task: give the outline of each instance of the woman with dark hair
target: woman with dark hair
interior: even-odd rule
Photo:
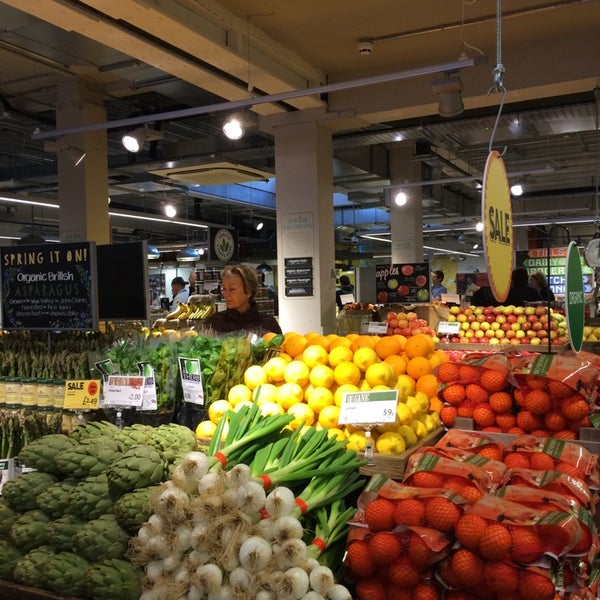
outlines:
[[[529,277],[529,281],[532,287],[536,288],[539,292],[543,300],[553,302],[555,301],[555,296],[552,290],[549,286],[547,282],[546,278],[543,272],[538,270],[532,273]]]
[[[512,273],[511,284],[508,296],[503,305],[523,306],[529,302],[542,302],[543,298],[537,289],[529,285],[529,277],[527,269],[523,267],[519,267],[514,269]]]
[[[245,265],[226,266],[221,273],[222,289],[222,295],[226,304],[226,310],[215,313],[202,322],[204,326],[220,333],[229,333],[241,330],[255,333],[262,335],[268,332],[281,333],[281,329],[274,317],[260,314],[257,304],[254,299],[259,287],[257,275],[255,270]]]

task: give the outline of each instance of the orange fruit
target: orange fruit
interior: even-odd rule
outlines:
[[[416,381],[423,375],[431,373],[432,367],[428,359],[424,357],[420,356],[415,356],[409,360],[406,371],[408,375]]]
[[[431,399],[437,396],[438,385],[438,381],[436,376],[431,373],[425,373],[418,378],[416,382],[416,390],[424,393]]]
[[[322,346],[325,350],[329,350],[330,341],[325,335],[316,334],[309,338],[310,345],[318,345]]]
[[[533,389],[525,395],[524,401],[526,410],[535,415],[543,415],[550,410],[552,401],[550,395],[542,389]]]
[[[360,335],[352,341],[351,348],[354,353],[360,348],[366,347],[369,348],[374,349],[377,342],[380,338],[376,336],[364,335]]]
[[[399,354],[401,351],[401,346],[400,341],[393,336],[385,336],[378,340],[375,345],[375,350],[379,358],[383,360],[389,356]]]
[[[267,342],[274,338],[277,334],[273,332],[268,332],[264,334],[263,333],[262,339]]]
[[[343,347],[350,348],[352,340],[345,336],[337,336],[331,340],[329,347],[330,351],[338,347]]]
[[[444,383],[448,383],[459,380],[459,372],[458,367],[455,363],[447,362],[440,365],[438,369],[437,376],[439,381]]]
[[[396,525],[419,526],[424,525],[425,513],[425,504],[420,500],[416,498],[404,498],[397,501],[394,511],[394,522]]]
[[[479,551],[486,560],[492,562],[500,561],[506,557],[512,545],[512,538],[508,529],[503,525],[499,523],[490,523],[486,529],[479,543]]]
[[[430,412],[432,413],[434,412],[439,414],[441,409],[442,409],[443,404],[442,403],[437,396],[433,396],[431,397],[430,398]]]
[[[433,343],[433,339],[424,334],[417,334],[408,338],[404,347],[404,351],[410,360],[411,359],[417,357],[427,357],[432,353],[434,348],[431,347]]]
[[[479,543],[488,525],[488,521],[479,515],[467,513],[462,516],[457,523],[455,529],[455,535],[458,542],[466,548],[476,550],[479,548]]]
[[[308,345],[308,341],[306,337],[299,334],[295,334],[285,340],[283,346],[283,351],[285,352],[293,358],[300,354],[302,354]]]
[[[484,563],[476,554],[467,549],[460,549],[455,552],[450,560],[450,567],[453,574],[461,586],[467,589],[472,589],[480,584],[483,579],[483,569]]]
[[[454,502],[442,496],[438,496],[430,499],[427,503],[425,511],[425,517],[428,524],[435,529],[444,532],[449,532],[454,530],[461,516],[461,510]]]
[[[394,368],[396,375],[400,375],[405,373],[407,364],[405,360],[400,356],[396,355],[392,355],[385,358],[384,361],[389,364]]]

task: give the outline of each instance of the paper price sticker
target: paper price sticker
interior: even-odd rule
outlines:
[[[65,385],[64,408],[68,410],[94,410],[98,408],[100,395],[100,380],[66,380]]]
[[[143,401],[144,377],[140,376],[110,375],[107,379],[104,389],[103,406],[137,407],[141,407]]]
[[[372,321],[368,323],[367,329],[367,333],[373,335],[387,335],[388,324],[385,322],[380,322]]]
[[[375,391],[355,392],[345,393],[342,398],[342,403],[338,420],[339,424],[369,424],[395,422],[396,418],[396,410],[398,399],[398,390],[373,390]]]
[[[439,321],[437,331],[438,335],[456,335],[460,332],[461,324],[458,322]]]
[[[179,361],[180,375],[184,400],[186,402],[199,405],[204,405],[204,394],[202,381],[200,360],[196,358],[179,357]]]

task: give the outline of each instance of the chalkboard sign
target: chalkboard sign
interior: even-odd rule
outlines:
[[[97,245],[96,250],[97,258],[98,308],[99,320],[147,320],[150,301],[150,294],[147,253],[147,241],[142,241],[105,245]]]
[[[96,308],[96,268],[95,245],[89,242],[75,243],[28,245],[0,248],[2,291],[2,323],[4,329],[97,330],[98,318]]]

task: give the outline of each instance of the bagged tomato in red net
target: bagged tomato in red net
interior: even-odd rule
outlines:
[[[407,465],[403,482],[411,486],[449,489],[460,495],[469,502],[474,502],[484,494],[495,488],[494,482],[488,473],[481,467],[471,463],[465,463],[423,451],[417,451],[410,456]]]
[[[480,516],[489,523],[485,530],[486,536],[490,537],[492,524],[501,524],[510,534],[511,538],[506,544],[508,558],[518,563],[527,564],[539,562],[544,555],[556,558],[567,555],[583,537],[581,525],[575,514],[557,511],[536,510],[520,503],[511,501],[495,495],[486,495],[468,509],[467,514]],[[480,550],[484,541],[483,536],[479,541]],[[489,544],[496,543],[495,537]]]
[[[475,454],[499,461],[501,460],[505,449],[505,444],[489,436],[484,433],[471,431],[463,431],[456,429],[450,429],[444,435],[435,445],[436,448],[453,448],[469,451]]]
[[[542,471],[516,467],[507,469],[502,482],[502,486],[511,485],[518,485],[550,491],[559,493],[589,510],[593,510],[598,498],[591,491],[584,481],[558,471]]]
[[[528,458],[530,468],[540,470],[555,470],[566,473],[577,479],[583,480],[591,489],[597,489],[600,485],[600,472],[598,468],[598,455],[592,452],[577,442],[553,438],[541,438],[531,435],[519,435],[507,447],[507,453],[517,452]]]

